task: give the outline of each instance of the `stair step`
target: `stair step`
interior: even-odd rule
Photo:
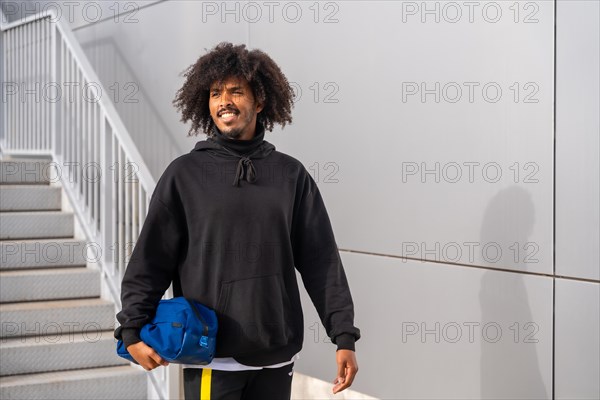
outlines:
[[[101,293],[100,271],[80,266],[79,268],[63,268],[36,270],[0,271],[0,303],[33,301],[99,297]]]
[[[116,342],[112,331],[91,331],[61,335],[51,340],[34,337],[6,339],[0,343],[0,358],[2,362],[2,368],[0,372],[2,376],[87,368],[121,365],[129,365],[128,361],[116,355]]]
[[[42,336],[42,340],[50,340],[60,335],[64,335],[70,332],[76,332],[114,329],[115,321],[115,313],[114,304],[108,301],[100,299],[78,299],[76,300],[60,300],[40,302],[31,302],[0,304],[0,319],[1,325],[0,338],[6,338],[28,336]]]
[[[53,162],[49,159],[14,159],[10,160],[4,160],[0,161],[0,184],[49,184],[51,180],[53,181],[57,180]]]
[[[29,184],[15,185],[5,184],[0,189],[0,211],[52,210],[61,210],[61,187],[46,185],[33,185]]]
[[[51,372],[45,373],[0,377],[0,399],[77,399],[81,400],[88,399],[142,399],[147,397],[146,375],[144,370],[128,366],[119,366],[115,367],[108,367],[69,371]]]
[[[2,228],[0,232],[0,239],[4,240],[9,239],[56,238],[61,238],[73,237],[74,229],[74,216],[72,212],[54,211],[24,211],[22,212],[0,212],[0,224]]]
[[[55,239],[41,239],[0,241],[0,253],[1,257],[0,270],[15,270],[63,267],[77,267],[86,265],[86,253],[87,241],[70,238],[57,238]]]

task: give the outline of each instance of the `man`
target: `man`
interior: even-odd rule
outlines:
[[[272,59],[260,50],[247,51],[244,46],[221,43],[188,68],[184,85],[177,93],[174,104],[182,113],[182,122],[193,121],[189,136],[200,129],[209,136],[206,141],[198,141],[193,151],[172,161],[159,180],[150,202],[147,216],[122,281],[122,310],[116,315],[120,325],[115,332],[115,338],[122,338],[129,353],[147,370],[169,364],[139,338],[139,329],[152,318],[159,300],[172,281],[175,295],[194,299],[216,310],[219,324],[215,358],[210,365],[184,365],[185,398],[238,399],[289,399],[294,364],[303,343],[303,317],[295,270],[299,273],[331,341],[337,345],[336,360],[338,367],[333,393],[344,390],[351,385],[358,369],[354,344],[361,332],[354,325],[353,303],[327,212],[315,181],[298,160],[276,150],[264,137],[265,130],[271,131],[275,123],[284,126],[292,121],[293,92],[286,78]]]

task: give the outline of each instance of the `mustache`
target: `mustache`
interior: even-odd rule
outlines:
[[[219,111],[217,115],[220,116],[224,113],[229,112],[231,112],[236,114],[240,113],[237,110],[230,108],[226,109],[224,109],[220,111]]]

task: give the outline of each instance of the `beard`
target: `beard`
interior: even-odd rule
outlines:
[[[233,139],[239,139],[243,132],[243,128],[237,128],[231,127],[233,128],[225,128],[221,133],[226,136]]]
[[[247,115],[244,121],[244,126],[240,127],[227,127],[227,126],[222,130],[221,131],[222,134],[232,139],[239,139],[242,135],[245,128],[251,123],[252,119],[252,115]]]

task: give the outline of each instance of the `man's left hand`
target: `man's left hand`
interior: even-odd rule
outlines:
[[[358,367],[354,351],[350,350],[341,349],[336,351],[336,360],[338,367],[337,377],[334,381],[333,393],[335,394],[342,391],[351,386],[351,385],[358,370]]]

